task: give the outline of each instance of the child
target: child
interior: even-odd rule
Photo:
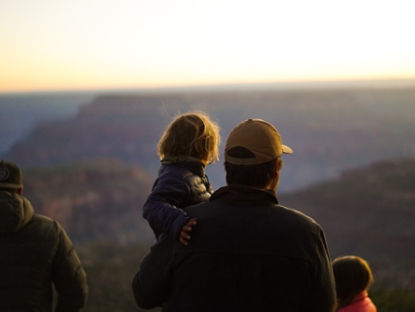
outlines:
[[[345,256],[334,259],[333,263],[333,269],[335,278],[338,304],[338,312],[377,312],[376,307],[368,296],[368,290],[373,280],[373,276],[370,268],[367,262],[362,258],[355,256]]]
[[[149,223],[157,238],[164,233],[177,239],[186,246],[190,237],[189,233],[197,222],[195,218],[189,218],[181,208],[208,200],[212,193],[212,189],[205,173],[205,166],[218,160],[219,127],[203,113],[188,113],[176,117],[166,129],[158,144],[158,151],[161,161],[161,166],[158,177],[154,183],[152,191],[143,207],[143,216]]]

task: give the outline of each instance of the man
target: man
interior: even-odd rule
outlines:
[[[334,280],[323,231],[315,221],[300,212],[279,205],[275,194],[279,181],[283,153],[292,153],[291,149],[281,143],[281,138],[274,126],[260,119],[248,119],[234,128],[227,139],[225,150],[225,163],[227,186],[216,191],[208,202],[188,207],[187,212],[198,220],[189,245],[185,246],[169,238],[159,241],[144,259],[133,281],[133,290],[137,304],[144,309],[162,305],[165,311],[282,311],[286,312],[305,311],[332,312],[335,304]]]
[[[86,275],[69,238],[62,227],[56,222],[47,217],[35,214],[32,206],[28,199],[22,196],[23,186],[22,172],[17,165],[11,162],[1,161],[0,166],[0,311],[21,312],[40,311],[52,311],[52,283],[55,287],[57,292],[57,299],[55,311],[62,312],[72,312],[79,311],[85,304],[87,293]]]

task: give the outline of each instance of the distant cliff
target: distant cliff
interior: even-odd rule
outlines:
[[[413,246],[415,239],[415,229],[413,225],[415,218],[415,158],[383,161],[366,167],[345,171],[340,178],[319,183],[298,191],[278,195],[281,204],[302,211],[315,219],[324,228],[330,251],[332,257],[347,254],[356,254],[367,258],[373,267],[377,279],[391,285],[400,285],[415,291],[415,250]],[[109,241],[119,244],[143,243],[147,244],[154,240],[149,227],[141,216],[141,208],[153,181],[140,167],[112,160],[95,160],[67,165],[24,170],[25,193],[32,202],[37,212],[47,215],[61,222],[76,243],[89,243],[99,241]]]
[[[378,276],[395,278],[415,290],[415,250],[412,245],[415,240],[415,228],[413,224],[415,217],[415,158],[384,161],[366,167],[345,171],[340,178],[319,183],[298,191],[278,195],[281,204],[302,211],[315,219],[324,228],[332,257],[347,254],[358,254],[368,259],[373,266]],[[112,160],[95,160],[68,165],[24,170],[25,193],[34,205],[36,211],[49,216],[61,222],[76,242],[83,243],[98,241],[112,241],[116,243],[128,244],[138,242],[147,244],[153,240],[153,236],[148,225],[141,217],[141,207],[150,190],[153,180],[139,167]]]
[[[0,94],[0,154],[4,153],[19,139],[28,135],[29,133],[38,123],[53,120],[67,118],[76,114],[78,107],[82,104],[89,102],[95,97],[93,92],[58,92],[10,94]]]
[[[399,280],[401,286],[411,287],[415,292],[415,229],[414,225],[415,215],[415,157],[410,159],[383,161],[364,168],[350,170],[343,173],[340,179],[320,183],[300,191],[281,195],[281,203],[299,210],[313,217],[324,228],[331,253],[333,257],[347,254],[356,254],[367,258],[374,268],[377,276],[389,276],[392,285]]]
[[[292,147],[295,153],[286,158],[281,186],[281,190],[290,190],[302,187],[316,181],[334,177],[346,168],[364,165],[381,159],[415,155],[415,124],[412,119],[415,114],[415,89],[393,89],[389,90],[369,89],[332,90],[276,90],[248,91],[186,92],[125,95],[119,94],[100,96],[90,103],[81,107],[76,117],[39,124],[26,138],[16,143],[3,158],[13,160],[23,166],[30,167],[69,163],[97,157],[114,158],[143,166],[155,176],[159,163],[156,150],[157,142],[168,123],[174,115],[192,110],[202,110],[207,112],[221,125],[223,142],[234,125],[247,118],[263,118],[273,123],[280,129],[284,142]],[[216,188],[224,184],[223,165],[219,163],[207,167],[207,173]]]
[[[104,241],[111,241],[121,243],[150,242],[153,238],[148,226],[141,216],[141,209],[145,199],[150,190],[152,180],[144,170],[135,166],[129,166],[119,161],[109,160],[90,160],[90,161],[61,166],[32,169],[24,171],[25,195],[31,200],[36,212],[52,217],[61,223],[75,242]]]

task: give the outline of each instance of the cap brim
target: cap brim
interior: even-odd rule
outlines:
[[[285,154],[292,154],[293,152],[293,151],[290,147],[286,145],[282,145],[282,152]]]

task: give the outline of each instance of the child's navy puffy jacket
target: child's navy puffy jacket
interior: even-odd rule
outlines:
[[[154,184],[152,191],[144,205],[143,210],[143,216],[148,221],[157,238],[161,233],[165,233],[175,238],[177,238],[182,228],[189,218],[181,208],[201,202],[209,200],[212,193],[212,189],[205,173],[205,165],[196,161],[183,161],[171,162],[163,161],[159,171],[159,175]]]

